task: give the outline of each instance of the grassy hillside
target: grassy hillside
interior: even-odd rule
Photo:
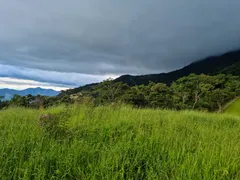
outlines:
[[[234,102],[227,108],[225,112],[230,114],[239,115],[240,117],[240,98]]]
[[[125,106],[119,107],[100,107],[94,108],[83,106],[67,108],[68,114],[65,107],[58,107],[43,111],[15,108],[10,109],[0,112],[0,175],[1,179],[115,179],[240,179],[240,147],[239,137],[240,127],[240,117],[228,115],[209,114],[185,111],[181,112],[176,112],[164,110],[134,109]],[[54,119],[53,124],[42,125],[38,120],[41,114],[45,114],[50,112],[55,114],[58,119]]]

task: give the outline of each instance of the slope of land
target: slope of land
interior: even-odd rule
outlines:
[[[99,107],[73,106],[71,107],[57,107],[47,110],[41,111],[17,108],[0,111],[0,178],[5,179],[240,179],[240,152],[239,145],[240,117],[221,114],[210,114],[188,111],[177,112],[164,110],[134,109],[125,106],[115,107]],[[38,120],[41,114],[50,113],[54,113],[55,119],[50,121]]]
[[[197,74],[206,74],[210,75],[222,73],[236,75],[240,75],[240,51],[233,51],[235,52],[231,52],[218,56],[214,56],[207,58],[203,60],[197,61],[181,69],[167,73],[155,74],[143,75],[137,76],[125,75],[118,78],[114,81],[120,82],[120,81],[129,85],[133,85],[148,84],[149,82],[150,81],[158,83],[159,82],[170,84],[174,81],[184,76],[187,76],[192,73]]]
[[[225,111],[225,112],[230,114],[239,115],[240,117],[240,98],[238,98],[238,99],[234,101],[234,102],[229,105]]]
[[[225,68],[218,72],[218,73],[229,74],[230,74],[238,76],[240,75],[240,61],[238,62],[237,62],[233,64],[232,65]]]
[[[233,75],[240,76],[240,50],[238,51],[230,52],[219,56],[215,56],[209,57],[203,60],[197,61],[181,69],[167,73],[156,74],[142,75],[136,76],[128,75],[124,75],[116,79],[115,78],[115,82],[122,82],[127,84],[131,86],[145,84],[149,84],[150,80],[151,82],[160,83],[158,82],[164,83],[169,85],[170,84],[174,81],[182,77],[187,76],[192,73],[197,74],[201,74],[214,75],[222,73],[225,74],[229,74]],[[61,93],[60,94],[60,98],[61,96],[74,94],[80,92],[89,91],[93,90],[97,83],[93,84],[91,84],[80,87],[73,89],[68,90]]]

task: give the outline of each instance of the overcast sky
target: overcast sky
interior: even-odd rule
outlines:
[[[165,72],[182,67],[196,60],[212,55],[224,53],[231,50],[240,49],[240,0],[167,0],[163,1],[157,0],[0,0],[0,77],[22,80],[32,80],[44,88],[44,82],[47,87],[62,88],[79,86],[84,84],[101,81],[109,77],[116,77],[123,74],[141,74]],[[13,87],[14,82],[8,80],[4,86]],[[15,87],[20,88],[18,81]]]

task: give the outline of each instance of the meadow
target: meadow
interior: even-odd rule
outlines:
[[[240,179],[240,117],[229,114],[215,114],[190,111],[181,111],[177,112],[168,110],[136,109],[126,106],[101,106],[97,107],[85,106],[59,106],[45,110],[36,110],[20,108],[11,108],[0,112],[0,178],[5,180],[10,179],[164,179],[217,179]],[[43,124],[39,119],[41,115],[50,113],[55,119],[49,124]]]
[[[239,98],[234,102],[227,108],[225,112],[231,114],[237,115],[240,116],[240,98]]]

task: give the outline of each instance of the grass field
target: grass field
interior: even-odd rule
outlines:
[[[227,108],[225,112],[230,114],[239,115],[240,117],[240,98],[239,98],[234,102]]]
[[[67,109],[62,106],[43,111],[32,110],[19,108],[13,108],[0,112],[0,178],[5,180],[10,179],[185,179],[214,179],[218,180],[223,179],[240,179],[240,117],[221,114],[211,114],[187,111],[178,112],[163,110],[139,110],[128,107],[100,107],[94,108],[83,106],[68,108],[68,113],[58,113]],[[60,114],[58,117],[59,122],[55,122],[56,127],[51,125],[45,127],[38,122],[40,115],[50,113]]]

